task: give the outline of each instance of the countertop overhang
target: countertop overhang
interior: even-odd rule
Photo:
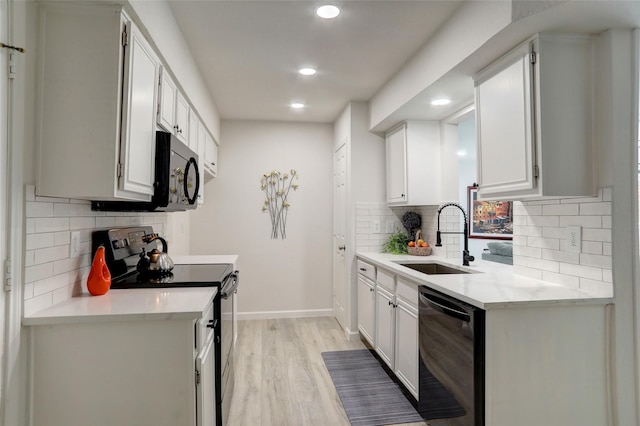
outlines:
[[[578,288],[574,288],[513,274],[513,267],[493,262],[479,260],[472,262],[471,266],[462,266],[460,261],[434,256],[418,256],[377,253],[359,252],[355,255],[361,259],[411,281],[417,285],[424,285],[477,307],[487,310],[501,308],[520,307],[529,305],[584,304],[607,304],[613,302],[613,291],[596,294]],[[441,263],[470,273],[464,274],[428,275],[403,266],[399,263]]]

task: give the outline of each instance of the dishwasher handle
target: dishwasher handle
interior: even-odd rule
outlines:
[[[471,319],[470,315],[463,311],[455,309],[449,305],[452,303],[431,295],[426,295],[422,292],[420,292],[420,298],[422,302],[430,306],[434,309],[444,314],[461,320],[465,322],[469,323]]]

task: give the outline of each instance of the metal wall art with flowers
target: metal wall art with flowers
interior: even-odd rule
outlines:
[[[261,181],[261,189],[266,195],[262,208],[262,212],[269,211],[272,226],[271,239],[277,239],[279,235],[282,239],[286,239],[286,227],[288,211],[291,205],[288,201],[288,196],[291,189],[297,190],[299,185],[293,181],[300,179],[297,171],[292,169],[289,174],[274,170],[267,174],[263,174]]]

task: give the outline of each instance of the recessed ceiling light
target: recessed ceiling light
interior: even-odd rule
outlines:
[[[294,109],[301,109],[305,107],[305,104],[303,103],[298,102],[294,102],[290,104],[290,107]]]
[[[435,99],[431,101],[431,105],[436,106],[440,106],[447,105],[451,103],[451,99],[441,98],[439,99]]]
[[[316,69],[309,67],[303,67],[298,70],[299,74],[306,76],[308,76],[315,75],[317,71],[316,70]]]
[[[340,9],[336,6],[331,4],[328,4],[321,6],[316,9],[316,14],[320,17],[326,19],[331,19],[336,17],[341,13]]]

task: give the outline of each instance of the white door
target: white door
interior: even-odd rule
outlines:
[[[347,284],[346,249],[346,226],[348,211],[347,213],[346,192],[346,141],[335,151],[334,158],[334,233],[333,298],[333,309],[335,317],[343,328],[346,329]]]
[[[0,52],[0,171],[0,234],[4,235],[4,238],[0,239],[0,275],[2,282],[0,289],[0,360],[4,360],[6,355],[7,348],[4,347],[5,319],[5,315],[10,315],[9,310],[5,309],[5,292],[3,288],[6,277],[5,264],[7,257],[7,252],[11,233],[7,224],[8,210],[10,207],[7,201],[7,177],[6,173],[11,170],[7,156],[8,149],[7,132],[7,106],[8,102],[7,85],[7,55],[18,55],[18,53],[3,48]],[[7,13],[6,9],[7,5],[7,1],[0,1],[0,40],[9,40],[6,23]],[[3,370],[0,366],[0,406],[3,405],[5,389],[2,388],[4,381],[2,376]],[[3,423],[4,415],[0,419],[0,423]]]

